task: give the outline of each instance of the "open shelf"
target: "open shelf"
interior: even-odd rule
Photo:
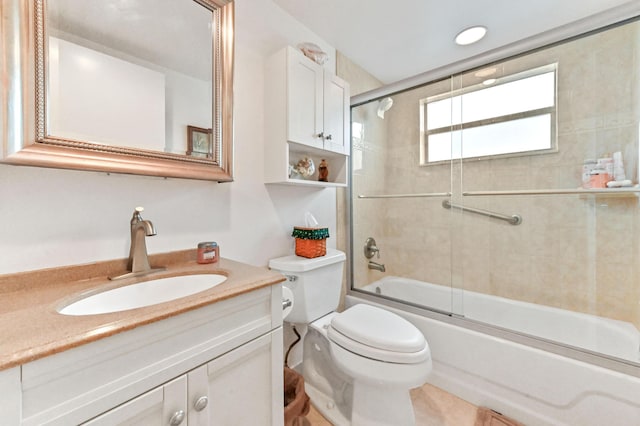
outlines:
[[[342,154],[324,150],[315,149],[311,147],[295,143],[288,142],[288,165],[294,166],[303,158],[309,158],[314,162],[315,168],[315,172],[309,178],[303,179],[289,177],[287,171],[287,183],[312,185],[317,186],[346,186],[347,182],[347,164],[348,156]],[[319,164],[324,159],[328,165],[329,174],[328,177],[328,182],[322,182],[318,181]]]

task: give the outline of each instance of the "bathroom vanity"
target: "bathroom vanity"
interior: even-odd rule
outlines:
[[[169,266],[165,274],[175,276],[216,272],[227,276],[227,281],[208,290],[172,301],[137,309],[97,315],[69,316],[59,314],[57,310],[81,295],[120,285],[104,279],[109,273],[125,266],[126,260],[0,276],[0,290],[5,306],[0,313],[0,415],[6,425],[78,424],[103,425],[123,424],[150,425],[200,425],[229,424],[278,425],[283,423],[282,334],[282,317],[281,274],[224,259],[213,265],[200,265],[195,262],[195,250],[164,255],[150,256],[152,263]],[[81,279],[91,271],[94,279]]]

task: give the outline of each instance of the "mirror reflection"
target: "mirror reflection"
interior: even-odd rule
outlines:
[[[637,52],[640,47],[640,24],[636,21],[401,92],[387,95],[393,102],[380,114],[382,98],[352,108],[353,148],[353,196],[354,288],[512,331],[634,363],[640,363],[640,243],[634,231],[640,225],[638,175],[640,108]],[[369,237],[375,238],[385,272],[371,266],[360,250]],[[522,89],[536,77],[545,80],[531,92]],[[520,224],[501,219],[516,214],[523,218]]]
[[[46,136],[120,147],[125,147],[207,158],[214,157],[211,134],[213,114],[212,35],[213,12],[195,1],[117,0],[90,2],[79,0],[51,0],[46,2],[47,65]],[[188,146],[194,135],[188,127],[205,129],[195,134],[197,147]]]

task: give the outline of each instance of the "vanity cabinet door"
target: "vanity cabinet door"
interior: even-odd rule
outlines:
[[[209,390],[209,385],[207,371],[207,365],[203,365],[188,373],[188,395],[187,399],[188,407],[188,426],[207,426],[211,425],[209,416],[210,412],[211,396]]]
[[[252,341],[208,363],[205,371],[208,384],[209,400],[207,407],[209,423],[196,423],[197,425],[226,426],[232,425],[273,426],[283,425],[283,386],[282,347],[282,329],[280,328],[273,332]]]
[[[21,398],[20,367],[14,367],[9,369],[0,371],[0,419],[2,419],[1,424],[12,425],[16,425],[20,424],[21,410],[22,401]]]
[[[85,425],[96,426],[111,426],[115,425],[130,426],[170,426],[187,425],[187,376],[182,376],[175,379],[109,411],[83,424]]]

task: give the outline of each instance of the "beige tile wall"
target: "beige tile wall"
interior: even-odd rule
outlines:
[[[354,190],[364,194],[379,193],[384,181],[384,136],[386,132],[385,122],[372,119],[376,116],[377,102],[358,109],[354,113],[353,120],[359,122],[366,123],[363,137],[354,141],[352,149],[352,158],[361,158],[365,168],[361,169],[355,167],[350,177],[353,181]],[[362,248],[367,237],[381,235],[385,221],[381,211],[371,204],[369,208],[355,208],[353,221],[360,225],[354,229],[354,247],[357,254],[363,253]],[[337,56],[337,74],[350,82],[351,97],[380,87],[382,83],[338,51]],[[338,236],[337,245],[338,249],[348,252],[350,234],[348,224],[348,190],[340,188],[337,192],[338,202]],[[349,261],[354,263],[355,275],[359,277],[373,277],[372,271],[367,270],[367,263],[363,256],[357,256]],[[350,270],[345,267],[345,274]]]
[[[375,114],[377,103],[354,109],[354,120],[361,120],[365,127],[362,144],[364,168],[353,172],[354,194],[369,193],[453,192],[452,202],[523,217],[523,224],[515,226],[479,216],[448,211],[441,207],[442,199],[353,200],[355,286],[362,286],[385,275],[368,269],[360,248],[367,236],[375,237],[381,250],[380,261],[387,266],[387,275],[397,275],[631,322],[640,328],[640,234],[639,198],[635,197],[604,197],[569,195],[551,196],[463,197],[461,191],[575,188],[579,187],[583,160],[619,150],[623,153],[627,175],[638,181],[638,126],[640,122],[640,32],[638,24],[632,24],[494,65],[498,73],[508,74],[552,62],[558,62],[558,153],[468,161],[462,163],[420,166],[419,99],[473,82],[475,71],[418,89],[394,95],[394,104],[382,121]],[[364,71],[346,67],[338,72],[354,85]],[[347,213],[343,202],[338,225],[346,243]]]

